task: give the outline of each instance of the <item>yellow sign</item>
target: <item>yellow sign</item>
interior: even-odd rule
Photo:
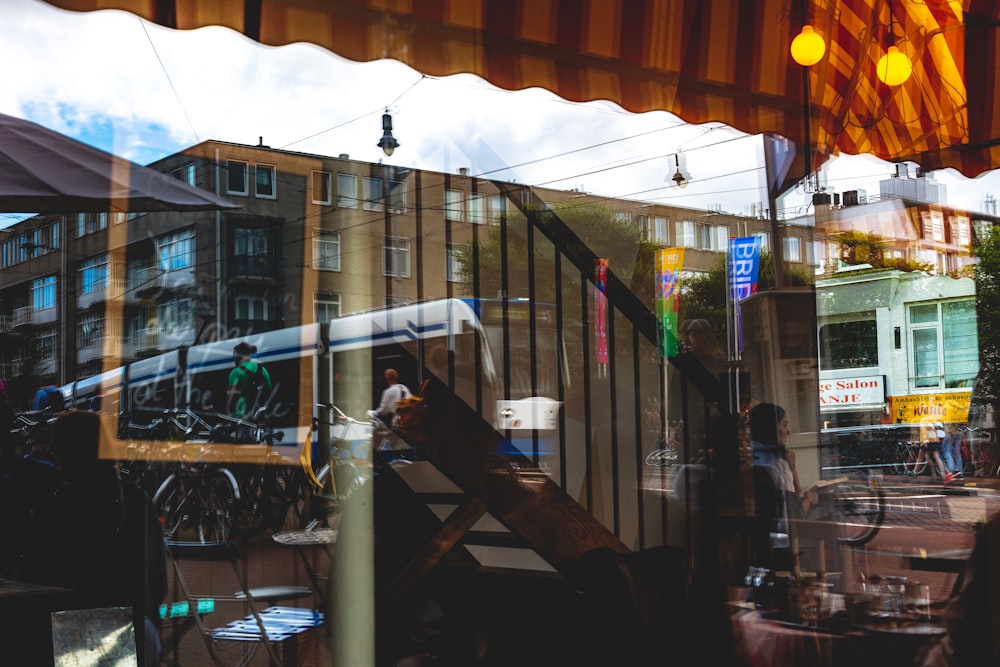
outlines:
[[[968,421],[971,392],[948,392],[943,393],[902,396],[890,396],[888,400],[893,423],[900,424],[917,424],[928,421],[937,421],[953,423],[964,423]]]

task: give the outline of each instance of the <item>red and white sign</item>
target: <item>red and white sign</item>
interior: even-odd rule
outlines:
[[[820,410],[851,409],[874,407],[881,407],[885,401],[885,380],[883,375],[830,379],[821,379],[819,383]]]

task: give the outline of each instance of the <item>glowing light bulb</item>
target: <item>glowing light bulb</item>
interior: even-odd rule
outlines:
[[[912,66],[906,54],[902,52],[895,46],[889,46],[886,53],[880,58],[876,66],[876,73],[879,79],[888,86],[898,86],[905,82],[912,74]]]
[[[809,25],[804,25],[799,33],[793,40],[790,47],[790,50],[793,60],[800,65],[805,66],[811,66],[820,61],[825,52],[825,42],[821,35],[815,31],[813,27]]]

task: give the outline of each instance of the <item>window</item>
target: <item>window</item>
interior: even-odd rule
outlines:
[[[407,192],[406,183],[402,181],[388,181],[390,210],[394,213],[401,214],[406,212],[407,208]]]
[[[241,195],[245,196],[249,194],[248,183],[249,164],[243,161],[227,160],[227,194]]]
[[[37,338],[38,343],[37,348],[39,361],[44,362],[53,362],[56,358],[57,348],[57,331],[54,329],[48,329],[38,333]]]
[[[312,203],[316,204],[329,205],[332,203],[332,175],[330,172],[313,170],[312,173]]]
[[[952,243],[966,247],[970,246],[971,242],[971,231],[969,218],[964,216],[954,216],[950,218],[952,230]]]
[[[357,177],[349,174],[338,174],[337,179],[337,206],[341,208],[357,208]]]
[[[272,245],[273,236],[277,233],[271,228],[233,228],[233,269],[237,275],[243,275],[262,276],[277,272],[277,266],[273,260]]]
[[[105,329],[105,321],[102,315],[94,314],[88,314],[81,318],[78,324],[77,331],[77,344],[79,348],[95,347],[101,345]]]
[[[944,229],[943,214],[939,211],[924,211],[920,213],[923,226],[923,238],[939,242],[944,242]]]
[[[760,239],[760,246],[761,250],[767,250],[770,248],[769,239],[769,232],[755,232],[752,236]]]
[[[873,315],[867,319],[861,320],[820,324],[819,332],[820,370],[836,370],[878,367],[878,346],[876,320]]]
[[[340,271],[340,234],[337,232],[318,230],[315,233],[313,241],[313,260],[314,268],[318,270],[335,271]]]
[[[164,271],[172,271],[194,267],[194,230],[190,229],[162,237],[157,240],[159,263],[159,268]]]
[[[175,332],[193,329],[194,325],[194,310],[192,301],[188,299],[179,299],[157,305],[157,325],[159,330],[166,332]]]
[[[380,179],[375,178],[365,177],[362,182],[363,188],[362,199],[363,197],[363,209],[370,211],[382,211],[382,183]]]
[[[235,319],[243,320],[268,321],[272,319],[270,303],[264,296],[256,295],[240,295],[235,298]]]
[[[191,162],[184,165],[171,171],[171,175],[175,178],[189,185],[194,186],[196,185],[196,172],[195,163]]]
[[[719,225],[715,227],[715,243],[714,250],[721,252],[727,252],[729,247],[730,231],[727,225]]]
[[[264,229],[248,228],[234,228],[234,255],[241,257],[267,256],[269,247],[269,231]]]
[[[796,236],[785,236],[782,240],[783,253],[784,255],[783,259],[787,262],[802,262],[801,251],[801,247],[800,238]]]
[[[88,294],[107,288],[109,274],[108,267],[108,259],[106,253],[86,260],[82,264],[80,270],[80,277],[81,293]]]
[[[485,195],[474,194],[470,194],[468,198],[468,222],[475,224],[483,224],[487,222],[485,209],[486,199]]]
[[[321,323],[328,322],[341,316],[341,295],[338,293],[324,292],[317,292],[314,301],[316,322]]]
[[[107,213],[79,213],[77,216],[77,238],[98,232],[107,228]]]
[[[632,216],[630,212],[622,211],[616,211],[612,213],[612,219],[617,223],[631,224]]]
[[[56,275],[51,275],[43,278],[32,280],[32,306],[34,310],[42,310],[56,307]]]
[[[448,282],[461,282],[461,263],[459,259],[459,246],[455,244],[449,244],[447,250],[447,258],[446,265]]]
[[[257,197],[274,199],[276,196],[276,168],[272,165],[265,165],[257,164],[255,167],[255,193]]]
[[[410,243],[408,239],[396,237],[385,237],[383,249],[383,275],[404,278],[409,277],[410,273],[409,250]]]
[[[695,228],[694,222],[690,221],[679,221],[676,223],[675,236],[675,242],[679,247],[692,248],[696,247]]]
[[[455,221],[463,221],[463,192],[459,190],[446,189],[445,194],[445,214],[446,220]]]
[[[669,219],[664,217],[654,217],[652,226],[650,239],[652,242],[665,245],[669,243],[668,232]]]
[[[715,240],[712,226],[708,224],[697,224],[697,230],[698,234],[697,245],[698,248],[704,250],[712,250]]]
[[[947,302],[911,305],[909,309],[910,332],[912,343],[913,384],[915,388],[952,388],[971,387],[979,369],[978,358],[978,341],[975,299],[965,299]]]
[[[823,265],[826,260],[826,256],[827,246],[825,241],[813,241],[807,248],[808,255],[807,260],[810,264],[817,265]]]
[[[493,224],[500,224],[502,221],[506,213],[506,198],[501,195],[494,195],[489,197],[489,203],[490,209],[489,213],[490,217],[490,222]]]

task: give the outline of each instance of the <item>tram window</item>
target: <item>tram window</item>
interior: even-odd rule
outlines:
[[[819,330],[820,356],[821,370],[831,370],[861,368],[878,366],[877,329],[875,319],[830,323],[821,326]]]

